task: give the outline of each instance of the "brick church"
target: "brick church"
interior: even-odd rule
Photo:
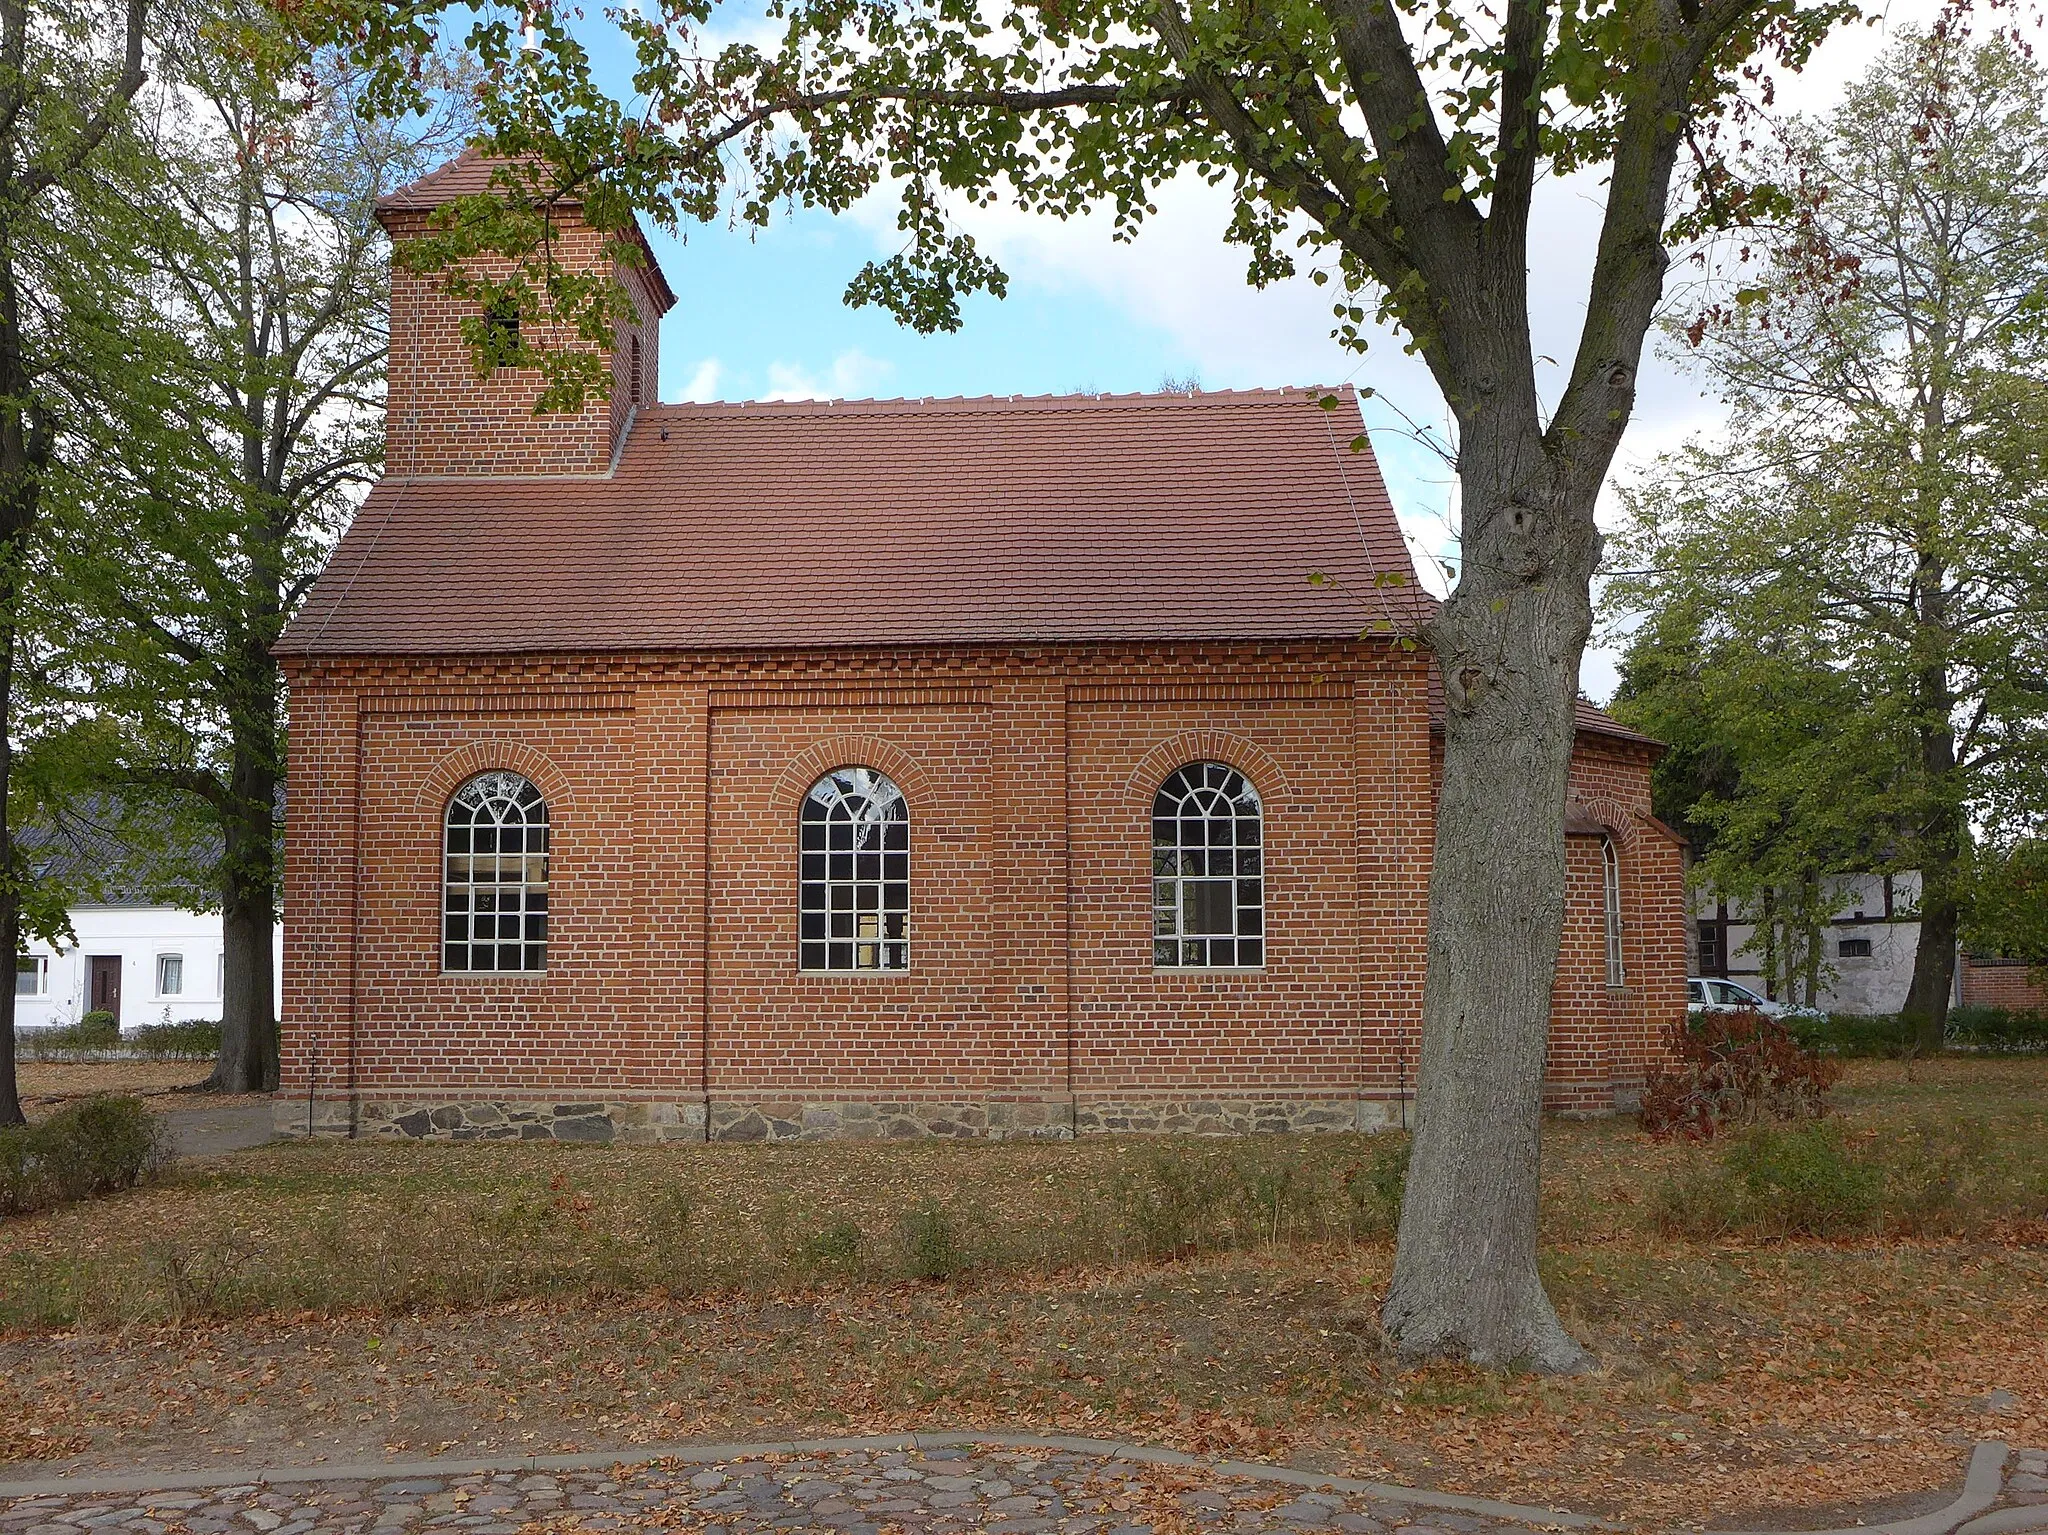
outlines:
[[[393,275],[387,469],[279,646],[291,697],[281,1130],[292,1133],[634,1140],[1374,1128],[1396,1123],[1414,1086],[1439,728],[1428,654],[1399,644],[1426,609],[1348,390],[1224,391],[1187,395],[673,405],[657,403],[658,323],[675,298],[652,256],[617,269],[638,313],[611,350],[612,396],[571,415],[535,417],[536,374],[476,374],[457,301],[402,269]],[[1583,705],[1568,811],[1569,896],[1548,1063],[1551,1107],[1591,1114],[1631,1103],[1664,1025],[1683,1013],[1685,942],[1679,843],[1649,813],[1653,743]],[[440,203],[487,187],[489,163],[467,155],[380,205],[394,242],[417,234]],[[561,205],[559,250],[596,263],[604,246]]]

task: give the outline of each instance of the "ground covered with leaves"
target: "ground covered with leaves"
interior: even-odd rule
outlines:
[[[926,1427],[1031,1429],[1114,1436],[1597,1512],[1644,1524],[1827,1524],[1912,1510],[1957,1480],[1972,1440],[2048,1441],[2048,1061],[1858,1062],[1833,1119],[1699,1146],[1653,1143],[1625,1122],[1552,1125],[1546,1144],[1546,1263],[1559,1309],[1602,1360],[1596,1375],[1561,1382],[1495,1377],[1453,1366],[1401,1371],[1382,1360],[1375,1312],[1388,1275],[1401,1157],[1399,1137],[673,1148],[285,1144],[185,1168],[151,1187],[0,1227],[0,1457],[58,1467],[569,1449]]]
[[[201,1093],[194,1090],[208,1079],[214,1066],[211,1060],[171,1059],[56,1060],[52,1061],[22,1060],[17,1067],[18,1087],[26,1114],[34,1121],[69,1103],[100,1093],[143,1097],[160,1111],[224,1107],[247,1102],[246,1098]]]

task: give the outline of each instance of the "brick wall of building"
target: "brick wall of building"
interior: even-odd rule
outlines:
[[[2036,1011],[2048,1013],[2048,985],[2043,985],[2043,970],[2018,961],[1977,958],[1964,953],[1960,960],[1959,999],[1963,1005],[1994,1007],[2018,1011]]]
[[[1380,1123],[1413,1073],[1422,974],[1433,781],[1421,661],[1392,646],[1146,646],[559,659],[291,661],[293,782],[288,825],[282,1124],[297,1128],[311,1087],[319,1126],[545,1135],[550,1114],[588,1134],[1046,1133],[1095,1128]],[[1684,937],[1676,846],[1648,822],[1646,749],[1583,737],[1573,792],[1612,821],[1622,858],[1627,985],[1606,986],[1597,837],[1572,837],[1570,903],[1554,1030],[1551,1102],[1561,1110],[1608,1110],[1633,1093],[1663,1024],[1683,1015]],[[1258,788],[1266,823],[1268,954],[1260,971],[1155,971],[1151,953],[1150,808],[1160,781],[1190,760],[1228,761]],[[907,974],[803,974],[796,968],[797,811],[816,776],[848,763],[877,767],[904,788],[912,822],[911,968]],[[552,848],[548,968],[539,974],[443,974],[439,946],[443,814],[461,782],[490,768],[522,772],[548,796]]]
[[[658,309],[646,268],[613,263],[613,270],[640,316],[639,324],[621,326],[611,354],[613,385],[608,399],[589,398],[580,411],[534,414],[543,381],[538,369],[503,368],[479,377],[474,353],[460,331],[463,319],[478,312],[476,302],[451,296],[438,274],[418,274],[394,266],[391,279],[391,353],[388,368],[386,472],[393,476],[450,475],[592,475],[606,473],[631,411],[641,397],[652,400],[658,375]],[[605,259],[603,237],[570,218],[556,231],[557,257],[570,270],[585,269]],[[388,213],[385,220],[395,243],[425,231],[429,213]],[[540,326],[535,342],[563,350],[596,350],[562,326]],[[478,274],[502,278],[512,271],[506,258],[480,257],[467,264]],[[635,389],[632,362],[639,358],[639,389]]]

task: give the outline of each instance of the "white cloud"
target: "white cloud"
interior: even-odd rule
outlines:
[[[782,361],[771,362],[766,369],[770,388],[761,397],[766,400],[831,399],[871,395],[894,370],[894,364],[854,349],[843,352],[833,360],[826,377],[822,379],[803,365]]]
[[[680,396],[681,401],[693,403],[704,403],[719,399],[719,388],[724,372],[723,366],[717,357],[705,359],[697,364]]]

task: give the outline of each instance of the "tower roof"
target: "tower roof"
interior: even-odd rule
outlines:
[[[538,162],[522,162],[505,157],[489,155],[471,145],[449,161],[412,182],[380,197],[376,204],[377,216],[388,228],[393,215],[429,213],[449,203],[467,197],[523,193],[535,200],[565,211],[580,209],[583,200],[573,191],[553,192]],[[673,306],[676,297],[637,218],[633,220],[630,234],[642,251],[645,271],[661,314]]]

